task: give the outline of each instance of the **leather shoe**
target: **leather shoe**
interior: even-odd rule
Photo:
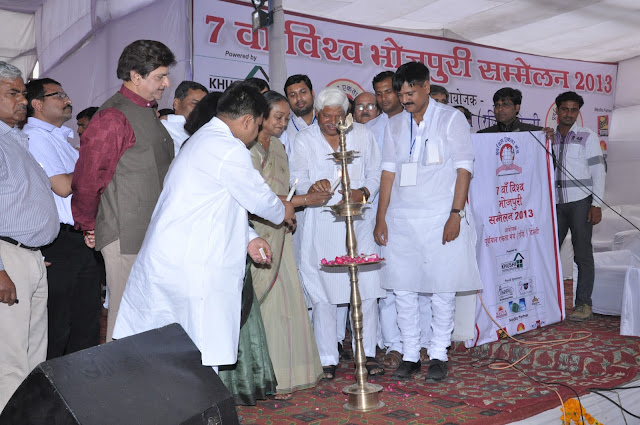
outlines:
[[[339,360],[344,361],[348,361],[352,360],[352,359],[351,355],[348,354],[341,343],[338,343],[338,346]]]
[[[421,367],[420,359],[416,362],[405,361],[403,360],[398,367],[394,374],[392,375],[392,379],[399,379],[403,380],[408,379],[412,376],[411,375],[419,371]]]
[[[429,366],[426,377],[425,376],[425,381],[430,382],[438,382],[443,380],[446,378],[447,374],[448,367],[447,362],[436,359],[434,359],[429,362]]]

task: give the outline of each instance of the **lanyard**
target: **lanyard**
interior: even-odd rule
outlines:
[[[296,124],[295,125],[295,121],[293,118],[291,121],[298,132],[300,131]],[[316,116],[314,116],[314,117],[311,124],[312,125],[314,124],[316,120]]]
[[[417,138],[413,138],[413,118],[411,114],[410,115],[410,155],[409,162],[411,162],[412,156],[412,152],[415,145],[416,139]]]

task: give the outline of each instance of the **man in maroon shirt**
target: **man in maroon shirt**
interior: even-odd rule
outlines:
[[[118,61],[117,76],[124,82],[119,91],[103,104],[90,122],[82,137],[79,159],[76,164],[72,182],[72,212],[76,228],[84,230],[87,245],[101,251],[104,257],[109,293],[108,306],[107,341],[110,341],[121,298],[133,263],[140,248],[154,208],[162,189],[162,183],[174,154],[172,139],[158,119],[154,109],[169,84],[169,67],[176,63],[174,54],[161,42],[149,40],[137,40],[125,48]]]

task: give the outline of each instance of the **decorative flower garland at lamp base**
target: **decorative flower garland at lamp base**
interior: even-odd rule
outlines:
[[[563,413],[560,418],[563,425],[571,425],[573,422],[577,425],[604,425],[589,414],[585,410],[577,399],[568,399],[560,409]],[[565,423],[565,415],[567,421]]]

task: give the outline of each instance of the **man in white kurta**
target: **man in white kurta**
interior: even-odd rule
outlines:
[[[338,364],[339,355],[336,343],[337,304],[350,303],[350,282],[346,269],[320,268],[321,258],[333,259],[346,254],[346,226],[343,218],[338,218],[326,207],[308,207],[305,212],[305,225],[302,230],[301,239],[302,244],[300,270],[305,290],[313,305],[313,325],[322,365],[329,368]],[[316,108],[318,124],[301,131],[296,138],[291,157],[291,183],[298,179],[298,192],[303,194],[309,191],[331,191],[331,185],[339,176],[340,166],[329,155],[337,150],[337,133],[335,126],[339,118],[344,120],[348,106],[346,95],[338,89],[329,87],[323,90],[316,99]],[[347,134],[346,144],[348,150],[358,151],[359,155],[348,167],[353,199],[362,199],[363,195],[371,198],[378,192],[380,173],[380,152],[374,137],[365,125],[354,123],[352,128]],[[362,299],[363,319],[363,340],[366,357],[375,357],[378,316],[376,299],[385,295],[385,291],[381,289],[379,265],[359,267],[359,286]],[[367,207],[363,215],[353,220],[357,242],[357,252],[370,254],[378,251],[372,236],[375,211]],[[337,188],[328,204],[335,204],[343,199]]]
[[[269,246],[248,227],[247,211],[278,224],[293,217],[293,208],[288,202],[286,207],[270,189],[253,165],[246,144],[255,139],[266,102],[255,88],[245,83],[236,83],[228,88],[219,101],[218,115],[194,134],[171,165],[144,241],[128,280],[114,331],[114,338],[121,338],[177,322],[184,328],[201,352],[203,365],[217,366],[236,363],[240,322],[241,296],[247,250],[255,261],[259,242],[269,255]],[[255,91],[263,101],[252,108],[249,115],[256,125],[254,135],[251,128],[244,129],[237,122],[248,115],[232,120],[225,112],[235,99],[248,96],[248,91]]]
[[[394,88],[405,108],[404,112],[391,118],[385,130],[380,198],[375,231],[376,241],[382,245],[387,264],[383,269],[383,287],[393,290],[396,297],[397,317],[403,344],[403,360],[393,377],[405,380],[420,369],[420,351],[419,294],[425,294],[430,298],[432,313],[432,335],[428,348],[430,360],[426,381],[441,381],[447,374],[447,348],[450,344],[453,330],[456,292],[471,291],[482,288],[475,256],[475,237],[469,216],[465,214],[465,205],[474,159],[468,124],[459,110],[429,100],[429,75],[427,67],[416,61],[400,66],[393,79]]]

